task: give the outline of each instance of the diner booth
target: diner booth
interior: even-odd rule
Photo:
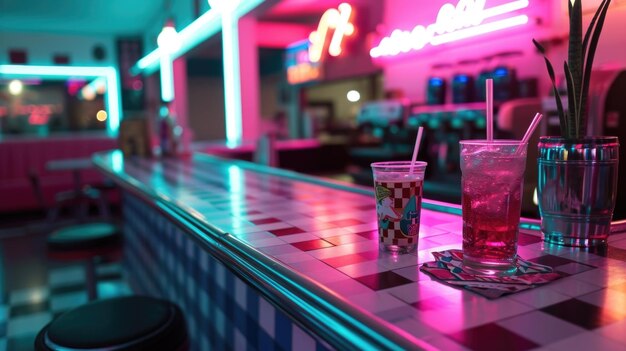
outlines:
[[[117,71],[103,67],[67,67],[12,65],[0,65],[0,80],[3,92],[0,96],[0,176],[0,188],[3,195],[0,199],[0,212],[7,213],[52,208],[55,204],[55,195],[63,191],[80,189],[86,185],[98,186],[103,184],[103,177],[91,167],[83,167],[80,161],[88,160],[95,152],[109,150],[117,147],[116,136],[121,112],[117,87]]]

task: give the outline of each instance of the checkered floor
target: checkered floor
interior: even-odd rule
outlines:
[[[0,301],[0,351],[21,351],[32,350],[34,338],[41,328],[62,313],[87,302],[84,265],[65,265],[48,270],[47,283],[34,287],[6,292]],[[97,265],[98,289],[98,297],[101,299],[132,294],[129,287],[122,279],[120,263],[110,263]]]

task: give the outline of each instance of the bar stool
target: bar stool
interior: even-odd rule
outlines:
[[[186,325],[183,314],[179,307],[171,302],[154,298],[141,296],[125,297],[101,300],[80,306],[63,314],[44,327],[37,335],[34,346],[36,351],[79,350],[108,350],[112,351],[131,350],[178,351],[188,350],[189,343]]]
[[[61,228],[51,233],[47,239],[48,257],[57,261],[80,261],[85,264],[87,293],[89,301],[97,298],[97,287],[95,266],[98,261],[117,261],[121,255],[121,229],[113,223],[101,221],[67,226]],[[31,169],[29,176],[33,190],[41,208],[45,210],[46,206],[38,174]],[[108,205],[97,189],[85,189],[85,194],[98,200],[101,218],[105,220],[109,217]],[[68,199],[73,199],[75,194],[71,191],[57,194],[57,204],[48,214],[48,221],[53,222],[58,213],[60,197],[68,196]],[[55,214],[50,216],[51,212]]]
[[[89,300],[93,300],[97,298],[96,263],[103,262],[110,262],[119,260],[121,256],[121,248],[122,236],[120,228],[114,224],[106,222],[96,222],[69,226],[56,230],[49,235],[47,240],[48,252],[48,257],[57,261],[79,261],[85,264],[87,294]]]
[[[48,223],[52,224],[56,222],[62,209],[67,208],[71,208],[74,210],[76,217],[82,221],[87,217],[87,213],[91,204],[96,206],[101,217],[107,219],[110,215],[109,206],[104,193],[110,189],[110,185],[91,186],[87,185],[78,190],[70,190],[57,193],[54,197],[54,205],[48,207],[45,200],[39,173],[33,169],[29,169],[28,174],[29,180],[33,189],[35,197],[40,208],[46,212],[46,216]]]

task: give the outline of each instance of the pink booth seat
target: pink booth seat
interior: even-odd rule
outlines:
[[[74,179],[72,171],[51,171],[46,169],[46,164],[50,161],[54,160],[78,158],[87,158],[96,152],[117,148],[117,140],[106,136],[90,136],[69,136],[63,137],[10,139],[0,141],[0,212],[11,212],[36,209],[40,207],[29,177],[33,173],[39,176],[46,206],[52,206],[54,202],[54,195],[59,192],[74,189]],[[82,185],[89,184],[99,184],[103,182],[103,178],[95,169],[81,170],[81,177]]]

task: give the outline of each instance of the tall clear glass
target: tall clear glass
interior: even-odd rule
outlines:
[[[465,268],[472,273],[491,275],[510,275],[516,272],[518,230],[521,212],[522,191],[526,159],[527,144],[520,145],[520,141],[510,140],[465,140],[460,142],[461,148],[463,237],[463,263]]]

